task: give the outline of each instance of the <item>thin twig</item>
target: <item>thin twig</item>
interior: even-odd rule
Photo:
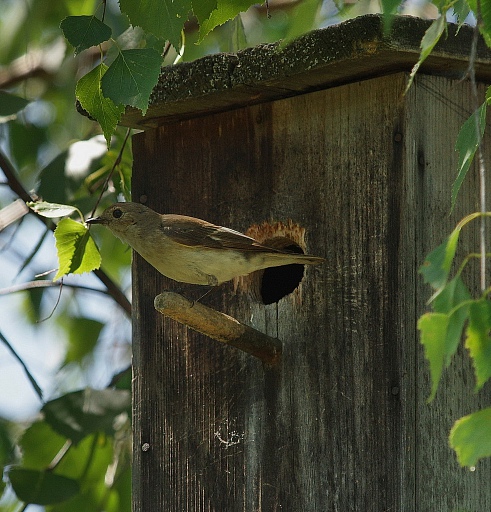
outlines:
[[[36,323],[41,323],[48,320],[52,317],[60,302],[62,294],[63,288],[63,277],[60,284],[58,296],[54,306],[53,307],[51,313],[46,317],[42,319],[36,321]]]
[[[71,447],[73,443],[70,439],[67,439],[64,444],[54,457],[46,469],[46,471],[53,471],[63,459],[68,452]]]
[[[32,289],[57,287],[61,285],[60,281],[37,280],[33,281],[30,281],[4,288],[0,289],[0,296],[24,291]],[[95,288],[87,286],[63,283],[65,287],[87,291],[93,291],[91,292],[101,293],[109,295],[107,290]]]
[[[3,343],[9,350],[15,359],[17,360],[24,370],[25,373],[35,392],[41,401],[44,403],[42,390],[41,388],[30,372],[27,366],[21,357],[17,353],[13,347],[0,331],[0,339]]]
[[[120,164],[122,158],[123,152],[131,132],[131,128],[128,128],[124,139],[117,157],[115,160],[111,169],[103,184],[101,192],[93,208],[91,216],[94,215],[105,191],[112,176],[116,167]]]
[[[10,188],[14,193],[26,202],[35,201],[39,198],[34,192],[32,195],[28,193],[18,179],[13,166],[4,153],[0,149],[0,166],[6,177]],[[123,292],[111,279],[103,270],[99,269],[93,272],[106,287],[108,293],[125,312],[131,318],[131,304]],[[34,215],[54,232],[55,227],[52,222],[48,219],[39,215],[30,208],[29,213]]]

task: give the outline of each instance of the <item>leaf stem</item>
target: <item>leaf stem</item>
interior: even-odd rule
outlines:
[[[479,33],[479,27],[482,22],[481,11],[481,1],[477,0],[476,5],[476,24],[474,28],[471,50],[469,61],[469,74],[472,92],[476,111],[479,107],[478,93],[475,74],[475,63],[477,52],[477,48]],[[475,119],[477,140],[477,147],[479,171],[480,197],[480,210],[483,215],[486,211],[486,171],[482,147],[482,140],[479,116],[475,115]],[[480,276],[480,285],[483,292],[486,288],[486,219],[484,215],[481,217],[480,230],[480,249],[481,253]]]
[[[122,159],[123,152],[126,145],[129,137],[131,133],[131,128],[128,128],[124,139],[121,146],[120,150],[104,183],[100,194],[92,211],[91,217],[92,215],[93,217],[95,213],[104,193],[117,165],[119,165]]]

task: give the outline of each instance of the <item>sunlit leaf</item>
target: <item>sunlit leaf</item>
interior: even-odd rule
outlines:
[[[80,79],[77,84],[75,93],[77,98],[82,106],[92,117],[98,121],[103,131],[108,147],[112,136],[125,109],[124,104],[117,105],[110,99],[103,96],[101,86],[101,80],[108,68],[104,63],[102,63]]]
[[[91,271],[100,267],[101,261],[101,257],[93,239],[85,226],[69,218],[65,218],[59,222],[55,231],[56,246],[58,254],[59,268],[54,280],[56,280],[65,275],[71,273],[78,274]]]
[[[131,396],[128,391],[111,389],[97,390],[88,388],[83,390],[70,393],[47,403],[42,409],[47,421],[55,431],[76,443],[80,442],[85,436],[100,431],[109,434],[114,434],[114,418],[123,412],[127,411],[131,404]]]
[[[445,346],[449,321],[449,315],[438,313],[426,313],[418,320],[418,328],[421,332],[421,342],[425,349],[425,356],[430,365],[430,370],[432,385],[429,400],[433,399],[436,393],[443,369],[445,358]]]
[[[71,446],[69,451],[57,468],[57,472],[71,478],[77,478],[85,470],[85,480],[98,481],[102,484],[104,483],[104,477],[107,472],[108,467],[114,459],[114,440],[112,437],[100,432],[96,432],[87,436],[77,444]],[[90,462],[90,467],[86,467],[88,462]],[[84,509],[88,511],[91,509]]]
[[[491,339],[490,335],[491,325],[491,301],[483,299],[472,302],[469,308],[469,322],[467,327],[465,345],[468,350],[473,361],[476,379],[476,390],[479,390],[491,376]]]
[[[56,455],[62,448],[66,442],[66,438],[58,434],[51,428],[49,424],[44,421],[35,421],[25,430],[20,439],[19,444],[22,454],[22,462],[24,466],[33,469],[44,469],[50,464]]]
[[[32,202],[27,204],[31,209],[40,215],[49,218],[56,218],[65,217],[70,215],[77,210],[73,206],[41,201],[43,202]]]
[[[483,136],[486,122],[486,102],[484,102],[465,122],[461,128],[456,142],[455,149],[459,153],[458,172],[457,177],[452,188],[452,209],[454,208],[458,193],[472,162],[479,143]]]
[[[127,15],[132,25],[141,27],[146,31],[151,33],[165,40],[169,40],[176,50],[180,45],[181,32],[191,10],[191,0],[120,0],[120,5],[121,11]]]
[[[157,82],[159,76],[162,59],[159,53],[153,49],[146,48],[144,49],[136,49],[124,50],[119,53],[117,57],[105,73],[101,80],[102,90],[104,96],[111,99],[115,104],[130,105],[141,109],[144,114],[148,107],[149,98],[153,88]]]
[[[66,500],[78,493],[80,488],[78,482],[72,479],[57,475],[52,472],[21,468],[11,468],[7,474],[10,482],[15,493],[20,500],[32,504],[47,505],[61,502]]]
[[[458,275],[446,285],[432,303],[434,311],[438,313],[452,313],[449,318],[447,333],[445,344],[445,366],[449,366],[451,358],[456,351],[459,343],[462,337],[462,333],[465,323],[468,318],[468,306],[467,302],[471,299],[470,293],[460,277]]]
[[[421,341],[425,350],[425,356],[429,363],[432,386],[429,401],[434,399],[444,367],[448,366],[456,350],[461,339],[464,326],[468,318],[468,307],[466,303],[470,298],[470,294],[460,278],[456,277],[446,285],[435,299],[433,305],[435,312],[425,314],[419,319],[418,328],[421,332]]]
[[[258,3],[252,0],[217,0],[217,7],[211,13],[207,19],[200,20],[200,31],[198,43],[202,42],[203,38],[213,29],[236,17],[239,13],[247,11],[251,6]]]
[[[463,417],[456,421],[451,430],[449,438],[450,445],[456,452],[460,465],[470,467],[475,466],[479,459],[491,456],[491,408],[487,408]]]
[[[75,49],[75,54],[93,46],[95,46],[107,40],[111,37],[111,28],[98,19],[94,16],[69,16],[62,20],[60,26],[66,39]]]

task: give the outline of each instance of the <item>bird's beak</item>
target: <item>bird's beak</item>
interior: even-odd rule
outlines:
[[[93,217],[95,218],[90,218],[85,221],[86,224],[102,224],[103,222],[104,221],[100,218],[102,217]]]

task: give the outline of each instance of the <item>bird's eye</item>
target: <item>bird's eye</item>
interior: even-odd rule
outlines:
[[[117,219],[121,218],[123,214],[122,210],[118,208],[113,211],[113,217]]]

